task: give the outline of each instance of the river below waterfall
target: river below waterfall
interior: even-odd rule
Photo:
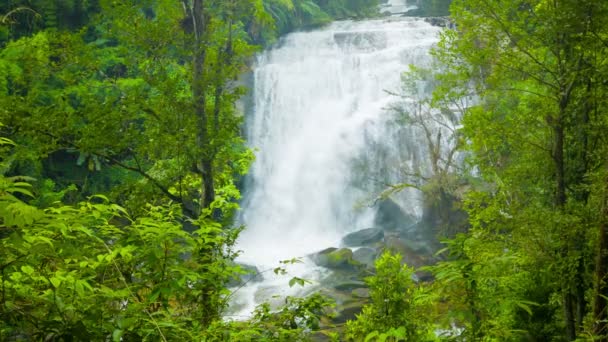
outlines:
[[[274,47],[260,54],[254,67],[253,84],[253,107],[247,120],[247,138],[257,157],[246,183],[239,221],[246,226],[239,239],[237,248],[244,251],[237,261],[256,266],[261,272],[280,266],[279,261],[299,257],[304,263],[287,267],[290,276],[275,276],[272,271],[266,271],[261,282],[251,282],[237,291],[233,303],[234,315],[248,315],[256,304],[275,295],[286,295],[294,293],[287,283],[291,276],[303,277],[313,282],[307,289],[313,289],[315,283],[328,274],[328,270],[311,262],[306,256],[328,247],[339,247],[344,234],[374,226],[378,208],[371,201],[386,185],[404,181],[400,175],[404,167],[425,169],[425,143],[416,129],[396,124],[393,113],[386,109],[397,99],[388,92],[400,92],[400,75],[410,64],[425,65],[429,62],[429,49],[437,42],[440,29],[416,18],[337,22],[316,31],[293,33],[285,37]],[[421,216],[420,197],[415,191],[402,191],[393,200],[403,213],[417,218]]]

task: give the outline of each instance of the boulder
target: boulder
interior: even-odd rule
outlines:
[[[368,288],[358,288],[353,290],[352,289],[351,295],[356,298],[370,298],[370,292]]]
[[[392,236],[385,239],[385,249],[389,250],[393,252],[398,253],[402,256],[402,262],[408,265],[416,268],[427,265],[432,263],[423,255],[418,253],[413,249],[405,242],[397,237]]]
[[[421,283],[421,282],[425,283],[429,283],[434,281],[435,278],[434,278],[433,274],[427,271],[416,271],[414,274],[415,278],[414,279],[417,283]]]
[[[409,249],[419,254],[429,254],[427,255],[433,254],[433,250],[431,245],[428,241],[423,239],[419,240],[412,239],[409,234],[401,234],[395,236],[401,243]]]
[[[368,228],[366,229],[360,230],[349,234],[342,238],[342,242],[344,245],[353,247],[354,246],[362,246],[369,245],[382,240],[384,237],[384,233],[382,229],[376,228]]]
[[[353,252],[353,259],[361,264],[366,266],[368,268],[373,268],[376,259],[378,255],[378,253],[376,249],[368,247],[361,247]]]
[[[357,280],[347,280],[342,282],[337,283],[333,286],[335,290],[344,291],[351,291],[355,289],[366,287],[368,286],[365,282]]]
[[[348,248],[328,248],[317,253],[312,255],[311,258],[316,265],[324,267],[335,270],[353,270],[360,264],[353,259],[353,252]]]
[[[337,315],[331,320],[335,324],[341,324],[345,323],[349,320],[356,320],[356,315],[360,313],[365,303],[364,301],[356,301],[358,302],[353,302],[337,307],[336,309]]]
[[[374,224],[375,226],[387,231],[407,231],[411,229],[415,226],[417,221],[416,218],[403,212],[400,206],[391,199],[384,199],[377,204],[377,211],[374,220]]]

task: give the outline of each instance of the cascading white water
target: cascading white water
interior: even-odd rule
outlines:
[[[302,257],[328,247],[339,246],[341,237],[347,233],[372,226],[376,209],[365,205],[384,184],[400,182],[399,168],[421,162],[425,142],[413,131],[390,123],[393,116],[385,109],[396,99],[386,91],[398,92],[400,88],[400,75],[411,64],[424,64],[429,62],[428,51],[437,40],[440,29],[418,19],[398,19],[355,22],[337,22],[321,30],[289,34],[278,46],[259,55],[254,72],[253,110],[248,120],[247,136],[250,146],[257,149],[257,158],[252,168],[242,205],[241,220],[247,227],[240,236],[238,248],[245,251],[238,261],[256,266],[261,270],[276,267],[280,260]],[[287,287],[284,279],[273,279],[272,274],[264,273],[265,281],[240,290],[241,298],[247,297],[244,311],[252,309],[254,292],[270,288],[269,293]],[[414,192],[403,192],[398,202],[405,212],[420,216],[420,206]],[[323,270],[306,262],[295,271],[301,276],[314,280]]]

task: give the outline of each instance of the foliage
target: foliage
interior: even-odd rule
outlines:
[[[443,236],[453,236],[456,232],[467,230],[466,216],[460,205],[463,195],[463,189],[467,188],[469,180],[462,176],[462,148],[463,140],[459,121],[470,106],[469,90],[466,85],[458,84],[454,76],[449,74],[445,65],[435,61],[429,69],[409,65],[409,71],[403,73],[401,79],[401,91],[393,94],[398,100],[391,104],[390,110],[394,116],[394,124],[412,126],[425,140],[424,148],[429,160],[420,161],[415,168],[401,170],[404,175],[403,183],[391,186],[381,193],[381,197],[389,196],[408,187],[414,187],[424,194],[424,220],[437,227],[437,234]]]
[[[465,202],[471,227],[467,235],[458,237],[448,245],[452,255],[434,268],[438,286],[451,306],[451,312],[460,312],[458,321],[468,340],[519,340],[524,339],[574,340],[579,336],[591,336],[603,326],[599,307],[590,312],[591,302],[601,303],[605,264],[602,257],[606,244],[602,234],[605,230],[603,206],[591,200],[591,189],[605,189],[603,181],[593,175],[602,174],[606,164],[605,151],[608,145],[604,139],[606,102],[602,99],[606,90],[605,85],[597,81],[596,73],[605,74],[607,6],[594,1],[535,1],[513,2],[468,0],[453,2],[451,9],[455,29],[445,30],[434,56],[445,68],[433,100],[465,97],[467,88],[476,102],[466,107],[463,113],[461,132],[472,171],[482,185],[467,193]]]
[[[377,15],[378,4],[378,0],[289,0],[266,0],[264,3],[264,9],[273,17],[275,28],[275,32],[263,32],[261,39],[267,43],[272,43],[279,36],[295,30],[316,27],[329,23],[333,20],[341,20],[355,18],[373,17]]]
[[[105,17],[97,19],[99,26],[73,33],[48,30],[9,43],[0,53],[0,77],[4,92],[0,100],[4,109],[0,115],[7,124],[7,133],[22,146],[21,153],[14,154],[11,173],[53,178],[60,186],[77,185],[80,199],[97,192],[106,192],[112,187],[117,199],[134,214],[151,198],[180,203],[185,214],[195,219],[210,204],[216,195],[226,201],[237,199],[238,195],[234,190],[234,180],[246,171],[253,154],[245,148],[240,133],[241,116],[233,105],[245,90],[232,82],[242,72],[247,60],[256,49],[249,42],[241,20],[256,2],[244,3],[233,9],[229,5],[210,4],[206,10],[212,18],[206,27],[206,57],[203,75],[195,73],[194,64],[184,63],[192,52],[188,50],[193,34],[183,27],[184,13],[182,7],[167,1],[152,2],[143,10],[132,3],[101,1]],[[199,113],[194,108],[194,84],[200,84],[205,94],[205,109]],[[203,128],[197,123],[203,112],[207,121]],[[130,177],[115,169],[131,172]],[[223,217],[228,218],[231,211],[224,211]],[[205,184],[206,191],[201,191],[201,183]],[[261,13],[258,19],[262,22],[265,18]]]
[[[222,229],[210,220],[193,222],[197,229],[190,233],[183,231],[178,208],[148,206],[145,216],[132,221],[123,208],[108,202],[104,196],[95,196],[75,206],[66,206],[59,203],[44,209],[37,208],[17,198],[23,196],[31,197],[29,184],[14,178],[1,177],[2,222],[1,275],[2,289],[0,311],[2,322],[0,333],[3,339],[21,338],[36,340],[58,340],[69,338],[84,340],[154,340],[195,339],[207,329],[199,324],[202,317],[219,313],[225,305],[223,284],[234,274],[236,268],[229,262],[235,256],[231,249],[236,232]],[[199,305],[201,296],[213,296],[213,307]],[[203,259],[201,251],[213,249],[213,260]]]
[[[402,255],[386,252],[375,262],[376,274],[365,279],[370,289],[371,304],[365,305],[355,321],[348,321],[347,326],[346,337],[353,340],[383,340],[390,336],[399,339],[403,338],[409,341],[429,341],[434,340],[433,325],[431,319],[431,310],[434,299],[433,295],[424,287],[415,283],[413,279],[414,270],[406,265],[401,265]]]

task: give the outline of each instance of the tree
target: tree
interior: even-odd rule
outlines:
[[[490,196],[481,196],[471,202],[473,213],[472,222],[482,222],[474,234],[493,232],[518,239],[519,248],[549,268],[556,268],[556,273],[547,277],[545,285],[561,295],[565,335],[572,341],[582,331],[587,305],[584,293],[591,283],[591,275],[586,271],[593,262],[585,243],[589,239],[595,241],[593,227],[601,227],[598,216],[589,214],[600,209],[589,201],[589,190],[595,186],[589,179],[605,164],[605,157],[594,152],[591,146],[604,150],[606,143],[603,134],[605,104],[596,96],[605,92],[605,85],[598,81],[594,73],[604,70],[606,47],[601,38],[605,36],[606,5],[593,1],[524,1],[507,3],[488,0],[474,1],[455,1],[451,9],[457,30],[446,31],[437,57],[454,70],[474,81],[474,87],[479,97],[479,105],[466,111],[463,119],[464,133],[475,164],[484,178],[491,186]],[[540,249],[534,252],[524,245],[538,240]]]
[[[64,151],[77,151],[99,168],[105,164],[116,166],[136,173],[166,199],[179,203],[188,217],[196,218],[215,201],[218,190],[222,201],[229,200],[236,194],[232,175],[244,172],[251,156],[240,139],[240,117],[233,105],[244,90],[233,84],[254,49],[243,29],[242,18],[252,10],[263,20],[267,20],[259,1],[243,2],[195,2],[183,8],[169,1],[148,2],[143,8],[130,3],[101,2],[106,18],[93,41],[86,42],[88,32],[76,34],[44,32],[37,35],[46,45],[27,44],[26,49],[36,50],[39,65],[32,65],[31,53],[22,49],[22,43],[8,46],[4,58],[21,71],[12,76],[15,80],[3,100],[17,102],[19,110],[8,111],[3,118],[12,131],[19,131],[20,144],[27,138],[43,156]],[[50,71],[30,77],[27,71],[41,68]],[[143,200],[130,196],[135,210]],[[190,54],[192,63],[184,63]],[[200,16],[195,23],[194,14]]]
[[[390,109],[396,116],[396,123],[416,128],[424,138],[428,160],[421,161],[415,170],[405,169],[401,172],[404,176],[404,183],[391,186],[380,195],[385,197],[406,187],[414,187],[423,192],[425,199],[425,208],[422,219],[436,229],[437,233],[446,236],[453,236],[459,230],[464,230],[466,218],[459,205],[461,201],[459,193],[466,181],[459,156],[462,146],[462,141],[459,129],[459,120],[470,105],[470,90],[466,83],[462,85],[455,81],[440,64],[436,63],[427,69],[410,65],[409,70],[402,75],[402,91],[391,95],[399,97],[399,101],[391,105]]]

